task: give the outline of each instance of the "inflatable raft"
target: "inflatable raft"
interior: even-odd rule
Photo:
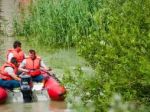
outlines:
[[[8,94],[6,90],[4,88],[0,87],[0,103],[4,103],[6,100],[8,96]]]
[[[9,102],[29,102],[44,101],[48,100],[63,101],[65,97],[66,91],[65,87],[62,85],[61,84],[59,80],[53,75],[47,72],[43,72],[43,77],[44,75],[45,79],[44,83],[33,83],[32,86],[33,84],[31,91],[29,88],[31,87],[27,87],[30,85],[30,81],[29,80],[25,82],[26,81],[22,82],[24,86],[22,86],[18,89],[11,90],[7,90],[1,87],[0,88],[0,103]],[[24,78],[25,79],[29,78],[31,76],[25,75],[24,75],[22,79]]]

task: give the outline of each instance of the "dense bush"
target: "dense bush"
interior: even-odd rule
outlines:
[[[149,93],[150,95],[150,82],[149,84],[150,76],[150,49],[149,51],[150,45],[150,12],[149,14],[150,6],[149,1],[137,0],[133,1],[127,0],[117,0],[116,2],[112,0],[106,0],[103,2],[101,2],[101,7],[91,15],[93,22],[96,26],[94,30],[91,25],[88,30],[92,29],[92,32],[90,32],[89,35],[83,35],[79,42],[78,47],[79,54],[89,61],[97,73],[93,78],[88,79],[84,78],[84,82],[82,84],[81,89],[79,88],[82,97],[82,101],[87,102],[91,99],[96,107],[96,111],[107,111],[108,107],[109,107],[111,98],[114,92],[120,93],[125,101],[132,101],[137,104],[149,105],[150,98]],[[88,95],[84,94],[88,91]],[[84,86],[87,89],[83,89]]]
[[[102,4],[101,8],[93,14],[93,19],[98,28],[96,31],[94,31],[87,36],[81,39],[79,43],[80,48],[79,49],[79,53],[87,59],[96,70],[98,75],[95,79],[99,80],[102,87],[101,88],[106,96],[105,99],[101,98],[100,100],[96,98],[94,101],[100,104],[103,104],[102,100],[110,99],[113,92],[117,92],[121,94],[125,100],[135,100],[135,102],[140,102],[146,104],[149,102],[150,98],[149,93],[150,93],[149,89],[150,85],[149,86],[150,74],[150,45],[150,19],[149,21],[150,15],[150,4],[148,0],[137,0],[133,1],[129,0],[119,0],[115,1],[111,0],[105,0]],[[91,99],[94,99],[92,96]],[[96,96],[99,97],[99,95]]]

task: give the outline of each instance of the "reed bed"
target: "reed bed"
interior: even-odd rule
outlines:
[[[73,46],[83,37],[85,37],[89,35],[97,26],[94,22],[92,16],[98,8],[98,4],[100,0],[95,1],[85,0],[36,0],[30,5],[29,10],[30,10],[28,14],[23,14],[20,21],[20,18],[16,18],[15,25],[14,23],[15,29],[15,31],[17,35],[25,36],[28,40],[33,40],[45,45],[49,45],[51,46],[53,45],[58,46],[56,45],[65,46]]]

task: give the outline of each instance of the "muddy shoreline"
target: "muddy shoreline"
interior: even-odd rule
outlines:
[[[13,21],[14,17],[17,12],[17,1],[19,0],[0,0],[0,44],[1,42],[0,47],[0,53],[1,57],[5,59],[4,57],[6,56],[6,52],[8,48],[11,48],[13,43],[15,39],[15,37],[13,33],[14,32],[13,29]]]
[[[2,31],[1,28],[1,22],[2,18],[1,13],[1,0],[0,1],[0,35]]]
[[[4,34],[8,36],[12,36],[13,32],[13,21],[14,17],[17,13],[17,0],[0,0],[0,17],[1,25],[1,29],[4,33]]]

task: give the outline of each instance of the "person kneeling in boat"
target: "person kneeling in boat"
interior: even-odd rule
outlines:
[[[20,83],[19,83],[21,79],[16,75],[18,70],[17,68],[18,64],[17,59],[13,57],[10,62],[7,62],[1,67],[0,72],[0,86],[4,88],[6,88],[12,90],[15,88],[16,88],[20,87]]]
[[[29,56],[23,60],[19,67],[19,70],[26,73],[32,77],[32,81],[37,82],[42,82],[44,78],[42,74],[41,73],[41,69],[43,69],[47,71],[50,69],[46,67],[46,66],[39,56],[36,55],[36,51],[31,49],[30,51],[29,49]]]

